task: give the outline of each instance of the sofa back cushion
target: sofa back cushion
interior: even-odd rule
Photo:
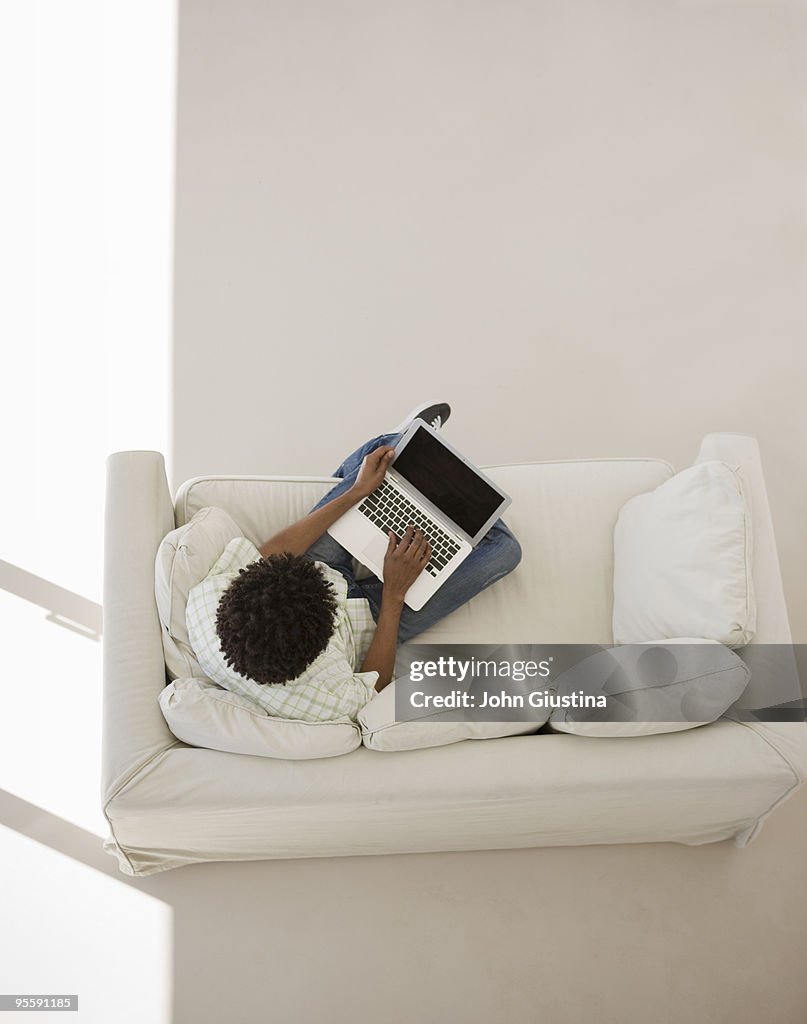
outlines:
[[[422,635],[423,642],[530,643],[610,643],[612,639],[613,533],[619,510],[632,496],[652,490],[672,475],[673,469],[665,461],[649,459],[602,460],[536,463],[484,468],[487,473],[514,498],[504,518],[521,542],[524,557],[516,570]],[[244,535],[259,546],[273,533],[305,514],[333,483],[329,478],[206,477],[187,481],[178,491],[176,501],[177,524],[185,523],[199,510],[212,504],[228,512],[243,528]]]
[[[394,680],[362,709],[358,717],[363,743],[368,748],[379,751],[405,751],[447,745],[467,740],[481,740],[536,733],[549,718],[550,708],[543,717],[538,711],[527,721],[479,721],[472,713],[467,720],[460,720],[456,710],[435,711],[425,708],[421,714],[413,713],[400,720],[396,713],[396,683],[400,680]],[[402,680],[407,693],[408,680]]]
[[[599,651],[566,670],[554,682],[558,697],[565,698],[569,706],[552,711],[550,726],[555,731],[584,736],[603,737],[639,736],[682,731],[716,721],[740,698],[750,679],[750,670],[736,653],[718,642],[699,638],[668,638],[655,643],[641,643],[619,646]],[[605,696],[607,703],[604,708],[574,706],[574,696],[580,694],[594,697]]]
[[[752,640],[756,626],[756,609],[752,579],[751,521],[739,473],[720,461],[704,461],[684,470],[652,491],[630,499],[620,511],[614,537],[615,562],[613,631],[615,644],[629,644],[674,637],[703,637],[731,647],[742,647]]]
[[[208,680],[195,678],[175,679],[160,694],[160,706],[172,733],[186,744],[234,753],[290,760],[303,760],[338,756],[350,752],[361,744],[360,728],[347,718],[326,722],[306,722],[269,716],[251,700],[221,688]]]
[[[155,561],[155,596],[160,620],[166,667],[171,678],[196,676],[205,677],[190,643],[186,622],[186,609],[189,592],[206,577],[228,543],[243,534],[241,529],[228,513],[215,507],[207,507],[198,510],[188,522],[170,532],[160,544]]]

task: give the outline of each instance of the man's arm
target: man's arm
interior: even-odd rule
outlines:
[[[400,540],[390,531],[388,546],[384,561],[384,579],[381,604],[375,633],[361,668],[361,672],[376,671],[379,675],[375,688],[379,692],[392,681],[394,670],[399,625],[406,592],[428,563],[431,553],[431,547],[421,531],[415,530],[410,525]]]
[[[330,526],[355,504],[371,493],[381,484],[394,454],[394,447],[381,446],[367,455],[364,459],[356,480],[350,489],[315,511],[271,537],[259,549],[262,557],[280,553],[302,554],[327,531]]]

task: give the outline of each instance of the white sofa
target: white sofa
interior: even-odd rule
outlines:
[[[161,454],[154,452],[119,452],[108,458],[104,603],[104,715],[102,800],[110,831],[105,847],[126,874],[145,875],[195,862],[660,841],[700,844],[732,838],[742,846],[755,836],[763,819],[807,777],[807,730],[802,722],[764,723],[727,716],[706,727],[666,735],[610,739],[542,733],[396,753],[358,749],[341,757],[309,761],[288,761],[189,747],[167,729],[157,700],[166,678],[154,590],[154,555],[163,536],[209,504],[226,509],[256,544],[304,513],[330,486],[327,477],[207,477],[185,482],[172,502]],[[611,643],[613,529],[621,505],[631,496],[654,488],[674,472],[663,460],[627,458],[493,467],[488,471],[514,498],[507,520],[523,544],[524,558],[516,571],[422,637],[433,642]],[[753,572],[758,604],[757,644],[789,644],[790,635],[770,515],[756,441],[740,435],[713,434],[704,439],[697,460],[722,459],[740,470],[751,502],[754,537]],[[772,703],[764,680],[753,678],[744,702],[753,707]]]

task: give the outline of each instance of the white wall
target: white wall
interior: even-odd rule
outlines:
[[[0,116],[3,156],[0,202],[0,340],[3,356],[0,414],[4,477],[0,515],[0,632],[3,644],[0,728],[0,986],[4,993],[79,994],[78,1021],[167,1024],[172,999],[173,941],[171,908],[50,845],[53,835],[79,836],[98,852],[108,828],[100,804],[103,537],[105,456],[119,448],[169,447],[169,373],[175,48],[175,6],[165,0],[39,0],[0,5]],[[30,1013],[3,1013],[4,1024],[30,1018]]]
[[[537,2],[269,2],[184,0],[180,28],[174,482],[203,472],[330,472],[345,447],[385,427],[420,395],[449,398],[456,408],[451,437],[480,462],[652,453],[686,465],[705,431],[724,429],[757,434],[762,444],[793,617],[800,639],[807,639],[807,582],[803,554],[807,532],[807,416],[804,409],[807,132],[803,100],[807,83],[807,14],[804,4],[772,0],[757,3]]]
[[[173,483],[204,472],[329,472],[346,446],[389,424],[419,395],[447,396],[456,405],[451,436],[480,461],[655,453],[685,464],[707,430],[732,429],[756,433],[762,443],[794,621],[807,636],[804,370],[807,131],[804,120],[806,5],[788,2],[549,2],[184,0],[180,9]],[[278,1021],[356,1020],[370,1012],[397,1021],[502,1020],[574,1024],[590,1017],[630,1024],[690,1018],[706,1024],[801,1023],[807,994],[799,959],[805,944],[805,792],[777,812],[751,848],[648,846],[200,866],[145,879],[117,881],[159,901],[130,910],[146,915],[170,906],[174,1020],[259,1019],[269,1006]],[[69,835],[60,848],[101,870],[107,860],[90,841]]]

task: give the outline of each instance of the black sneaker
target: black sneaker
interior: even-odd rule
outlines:
[[[446,403],[423,402],[416,406],[394,430],[395,433],[402,432],[416,419],[420,418],[434,428],[439,430],[447,421],[451,413],[450,406]]]

